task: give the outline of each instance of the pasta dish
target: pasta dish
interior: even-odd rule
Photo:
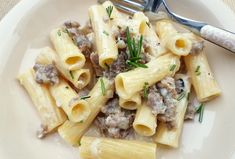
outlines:
[[[204,103],[211,100],[220,95],[221,91],[215,79],[206,57],[203,39],[184,29],[168,19],[160,20],[155,23],[150,22],[143,12],[138,12],[131,16],[119,12],[109,0],[100,5],[93,5],[88,9],[89,21],[83,26],[74,21],[67,21],[62,25],[49,32],[51,45],[41,49],[40,54],[36,57],[34,66],[19,74],[17,78],[30,97],[41,119],[41,127],[36,136],[41,139],[56,132],[70,145],[79,147],[81,159],[127,159],[131,158],[140,159],[157,159],[157,145],[164,145],[178,149],[184,121],[198,118],[198,122],[203,122]]]

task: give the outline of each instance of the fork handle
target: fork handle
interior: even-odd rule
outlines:
[[[200,29],[200,33],[201,37],[202,37],[207,40],[220,46],[235,53],[235,33],[230,32],[226,30],[221,29],[210,25],[205,25]]]

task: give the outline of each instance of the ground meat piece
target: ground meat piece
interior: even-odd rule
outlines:
[[[201,104],[200,103],[197,99],[198,98],[193,97],[195,98],[190,98],[189,102],[185,115],[184,119],[187,120],[193,120],[195,117],[196,112],[198,108]]]
[[[105,104],[107,105],[101,108],[101,112],[106,115],[120,113],[121,109],[119,106],[119,102],[118,98],[113,98],[115,99],[110,100]]]
[[[41,139],[45,138],[48,133],[48,126],[46,125],[41,124],[40,128],[36,133],[37,137],[40,139]]]
[[[78,46],[81,51],[85,56],[85,57],[89,58],[90,55],[92,51],[92,42],[88,39],[86,35],[91,32],[89,30],[88,32],[89,26],[87,25],[81,29],[79,28],[80,26],[80,24],[76,22],[72,21],[67,21],[69,22],[65,22],[64,24],[67,30],[69,35],[77,46]]]
[[[78,22],[74,21],[67,21],[63,24],[67,27],[65,28],[79,28],[80,26],[80,24]]]
[[[195,54],[201,52],[204,48],[204,41],[199,41],[201,42],[196,41],[192,43],[192,48],[190,52],[190,53]]]
[[[80,35],[73,37],[75,38],[74,40],[77,45],[86,58],[89,58],[92,51],[92,42],[90,41],[89,40],[85,35]]]
[[[166,110],[166,106],[163,102],[163,98],[162,97],[159,93],[155,85],[154,85],[150,87],[149,86],[147,100],[147,105],[151,107],[152,108],[152,112],[156,117],[157,115],[158,114],[164,114]]]
[[[170,77],[167,77],[163,79],[163,80],[158,83],[157,82],[157,86],[160,91],[160,93],[163,97],[164,104],[166,105],[166,110],[164,114],[159,114],[158,116],[158,120],[162,121],[162,122],[166,123],[167,127],[170,129],[174,128],[176,123],[175,124],[176,108],[177,101],[176,99],[178,94],[177,93],[176,89],[175,82],[174,78]]]
[[[59,73],[54,65],[50,64],[46,65],[38,64],[36,63],[33,68],[35,72],[35,79],[37,83],[42,84],[48,84],[50,83],[52,85],[57,84],[59,81]]]
[[[118,74],[125,71],[126,69],[127,71],[128,65],[126,63],[127,58],[128,60],[128,55],[124,52],[120,52],[118,55],[117,59],[105,70],[104,75],[105,76],[110,79],[113,79]]]
[[[101,109],[101,112],[97,118],[96,117],[95,123],[99,129],[102,135],[106,137],[117,138],[124,138],[128,135],[131,128],[132,124],[134,120],[134,112],[122,109],[121,109],[118,103],[119,99],[117,98],[112,98],[106,105],[106,106]]]
[[[176,90],[178,94],[182,93],[184,90],[185,89],[185,85],[183,79],[177,79],[175,82]]]
[[[161,89],[167,89],[168,94],[169,94],[174,98],[178,97],[177,96],[177,92],[176,89],[175,82],[174,78],[170,77],[167,77],[165,78],[158,83],[157,86],[160,90],[160,94],[161,92]],[[163,96],[168,95],[166,94],[161,94]]]
[[[163,122],[166,123],[167,127],[170,129],[174,128],[176,123],[175,124],[176,108],[176,103],[177,101],[170,96],[166,96],[165,98],[164,96],[164,102],[167,107],[165,113],[163,114],[159,114],[158,116],[158,120]]]
[[[91,62],[96,74],[96,76],[100,76],[99,77],[103,75],[103,71],[104,71],[102,67],[99,65],[99,55],[96,53],[92,53],[91,52],[90,57]]]

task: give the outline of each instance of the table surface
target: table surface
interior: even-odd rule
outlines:
[[[1,21],[2,17],[4,17],[5,14],[21,0],[0,0],[0,19]],[[224,3],[228,5],[228,8],[232,9],[235,13],[235,0],[222,0]]]

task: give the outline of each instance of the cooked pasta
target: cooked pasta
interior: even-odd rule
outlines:
[[[143,89],[144,83],[147,83],[146,82],[150,85],[152,85],[165,77],[170,75],[174,75],[174,73],[178,71],[180,64],[179,57],[169,53],[169,54],[162,56],[158,58],[154,58],[147,64],[148,68],[138,68],[134,70],[123,73],[118,74],[115,79],[115,83],[117,94],[122,98],[129,98],[135,94]],[[174,70],[171,70],[171,67],[175,66]]]
[[[66,121],[59,129],[58,131],[61,137],[67,142],[73,145],[77,145],[80,139],[85,132],[88,128],[99,112],[102,106],[103,107],[104,106],[108,99],[112,97],[113,92],[113,88],[112,83],[107,79],[103,78],[101,79],[99,79],[94,87],[89,94],[90,98],[87,99],[86,102],[87,101],[89,105],[91,110],[90,114],[87,119],[87,120],[84,121],[79,123],[75,123],[70,121]],[[102,93],[101,84],[101,80],[104,82],[104,85],[106,89],[106,93],[104,96]]]
[[[179,141],[181,134],[183,126],[184,119],[188,103],[188,96],[190,92],[191,85],[190,80],[189,80],[187,75],[180,74],[176,74],[176,79],[181,79],[183,80],[185,85],[184,92],[182,92],[186,95],[177,103],[176,114],[177,112],[176,119],[176,128],[169,130],[164,123],[160,123],[157,129],[157,132],[155,136],[154,137],[154,141],[158,143],[159,144],[161,144],[169,146],[176,148],[179,146]]]
[[[198,118],[201,124],[205,107],[203,102],[207,102],[222,93],[208,63],[205,53],[203,40],[192,33],[183,29],[166,19],[152,23],[144,13],[137,12],[132,16],[120,12],[111,1],[106,1],[100,5],[92,5],[88,10],[89,21],[83,26],[75,21],[68,21],[52,30],[49,36],[55,50],[49,47],[42,48],[33,65],[28,71],[19,75],[18,79],[25,88],[32,100],[42,120],[42,131],[39,135],[40,139],[49,133],[57,132],[62,139],[72,146],[79,147],[81,159],[156,159],[157,145],[161,144],[173,148],[179,147],[184,121],[190,119]],[[195,94],[191,88],[192,84]]]
[[[135,119],[133,123],[134,130],[138,133],[144,136],[150,136],[154,135],[157,126],[156,122],[157,124],[156,118],[153,114],[150,107],[145,104],[147,103],[144,103],[138,108]]]
[[[184,34],[180,33],[179,34],[169,20],[163,20],[156,23],[156,30],[159,36],[162,41],[163,45],[164,45],[175,54],[181,56],[185,56],[189,54],[192,48],[192,42],[186,37],[188,36],[184,36]]]
[[[102,138],[88,137],[84,136],[81,140],[80,153],[81,157],[85,159],[94,159],[98,158],[105,159],[128,159],[132,156],[135,156],[136,159],[147,159],[145,158],[152,159],[156,159],[156,145],[152,143],[138,141],[134,141],[109,139]],[[117,149],[118,147],[122,149]]]
[[[70,120],[73,122],[82,122],[86,121],[86,120],[90,114],[91,111],[88,102],[84,100],[81,100],[81,96],[80,98],[77,93],[70,87],[68,83],[61,79],[59,83],[49,87],[50,92],[54,98],[58,106],[62,107],[62,108],[65,112]]]
[[[95,5],[89,8],[89,18],[90,16],[92,26],[94,30],[96,41],[95,40],[96,43],[97,51],[99,55],[99,62],[100,66],[105,68],[107,64],[108,65],[110,65],[114,62],[113,61],[117,59],[118,51],[117,45],[113,36],[110,24],[111,23],[105,22],[109,20],[109,18],[106,12],[104,7],[100,5]]]
[[[24,73],[19,75],[18,79],[21,85],[27,90],[28,94],[33,102],[40,116],[42,121],[42,125],[43,125],[47,128],[46,133],[48,133],[54,130],[59,126],[64,123],[67,118],[63,111],[59,108],[57,106],[54,99],[52,97],[49,92],[48,88],[45,86],[40,86],[35,80],[35,75],[34,70],[30,69]]]
[[[211,70],[206,56],[204,52],[205,51],[202,51],[197,54],[193,54],[186,57],[185,58],[185,62],[187,69],[189,72],[192,82],[192,84],[195,90],[197,97],[199,101],[204,102],[208,101],[216,97],[221,94],[221,91],[213,74]]]
[[[78,48],[73,42],[71,38],[69,36],[66,30],[65,30],[61,28],[57,28],[59,29],[54,29],[50,34],[51,42],[52,42],[57,53],[61,61],[66,68],[66,69],[71,70],[75,70],[83,67],[85,63],[85,57]]]
[[[134,94],[131,98],[128,99],[120,98],[119,99],[119,103],[120,107],[121,107],[128,110],[136,110],[141,103],[141,97],[139,93]]]

